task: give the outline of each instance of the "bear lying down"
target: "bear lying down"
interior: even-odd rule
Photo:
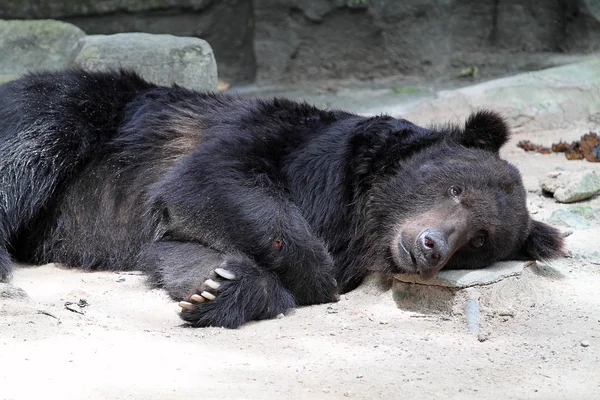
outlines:
[[[153,283],[181,301],[183,319],[193,325],[236,327],[250,320],[271,318],[295,306],[332,302],[359,284],[369,269],[391,274],[403,272],[430,278],[443,268],[483,268],[498,260],[554,258],[564,254],[562,235],[556,229],[530,218],[526,208],[526,194],[517,168],[499,157],[499,150],[510,135],[500,115],[485,110],[469,116],[464,126],[429,130],[390,116],[364,117],[341,111],[328,111],[281,99],[256,100],[156,86],[129,72],[99,73],[70,71],[32,74],[0,86],[0,279],[9,280],[11,259],[34,263],[56,262],[86,269],[143,269]]]

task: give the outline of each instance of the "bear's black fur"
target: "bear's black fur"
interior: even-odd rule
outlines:
[[[270,318],[294,306],[335,301],[339,294],[357,287],[369,268],[389,273],[406,272],[431,277],[442,268],[482,268],[498,260],[521,258],[546,259],[563,255],[563,240],[558,231],[528,217],[520,174],[511,164],[499,158],[498,151],[508,138],[508,130],[500,116],[484,111],[469,116],[464,128],[426,129],[388,115],[368,118],[341,111],[327,111],[281,99],[256,100],[150,85],[131,72],[93,73],[77,71],[32,74],[0,86],[0,279],[9,280],[11,259],[34,263],[56,262],[86,269],[140,269],[175,299],[184,300],[182,318],[194,325],[236,327],[248,320]]]

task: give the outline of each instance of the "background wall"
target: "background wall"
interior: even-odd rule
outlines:
[[[218,65],[220,78],[229,82],[292,83],[329,79],[369,79],[387,77],[418,77],[435,80],[451,80],[464,68],[477,66],[481,77],[491,77],[519,71],[535,69],[560,63],[555,56],[593,53],[600,50],[600,0],[281,0],[4,0],[0,5],[0,18],[38,19],[51,18],[73,23],[89,34],[105,34],[136,31],[200,37],[208,41],[214,50]]]

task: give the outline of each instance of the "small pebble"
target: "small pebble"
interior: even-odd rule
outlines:
[[[276,316],[277,319],[281,319],[284,318],[285,315],[282,313],[278,314]]]
[[[580,343],[582,347],[589,347],[590,345],[589,341],[585,340],[582,340],[584,341],[580,341],[582,342]]]
[[[567,237],[573,234],[574,233],[573,229],[567,229],[563,230],[563,236],[566,237]]]

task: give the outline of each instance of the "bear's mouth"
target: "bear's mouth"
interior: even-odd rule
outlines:
[[[402,239],[400,242],[405,252],[407,253],[411,260],[412,264],[415,269],[417,268],[417,260],[415,256],[412,251],[408,250],[404,244],[402,243]]]
[[[418,265],[417,258],[409,248],[414,247],[405,245],[405,240],[404,236],[401,231],[397,237],[396,242],[396,251],[392,252],[396,254],[396,264],[398,265],[400,272],[407,273],[417,273],[418,269]]]
[[[410,257],[414,267],[416,268],[417,264],[417,262],[416,258],[413,254],[412,252],[408,252],[408,253]]]

